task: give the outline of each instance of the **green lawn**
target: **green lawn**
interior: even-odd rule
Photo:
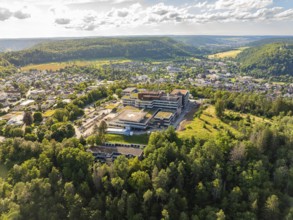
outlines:
[[[125,143],[145,144],[147,144],[148,143],[149,135],[145,134],[139,135],[128,136],[115,134],[108,134],[106,135],[107,141],[108,142]]]
[[[183,122],[183,130],[179,131],[178,132],[179,137],[185,138],[189,138],[193,136],[197,137],[197,138],[206,140],[217,135],[220,131],[224,130],[228,130],[232,132],[236,137],[241,135],[241,133],[229,125],[220,120],[215,114],[215,110],[214,106],[209,106],[208,108],[204,110],[200,117],[195,117],[192,121],[188,120]]]

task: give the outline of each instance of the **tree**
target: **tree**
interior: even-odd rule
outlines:
[[[39,123],[42,122],[43,119],[42,114],[41,112],[35,112],[33,115],[34,121],[35,123]]]
[[[56,120],[60,122],[64,122],[67,121],[69,114],[69,112],[65,109],[57,109],[54,114],[53,116]]]
[[[106,140],[107,124],[103,119],[100,123],[99,127],[98,128],[98,136],[97,143],[99,143],[100,144],[105,142]]]
[[[265,205],[266,211],[266,218],[269,219],[279,219],[279,198],[275,195],[271,195],[271,196],[267,198]]]
[[[98,126],[98,131],[99,135],[103,135],[106,134],[107,128],[107,124],[103,119],[100,123],[99,128]]]
[[[96,142],[96,135],[92,135],[88,137],[87,136],[86,143],[92,147],[95,146]]]
[[[138,171],[133,173],[132,174],[129,180],[129,184],[135,189],[137,190],[139,194],[144,191],[150,186],[151,182],[149,175],[146,172],[142,171]]]
[[[32,124],[33,122],[33,118],[31,112],[27,111],[25,111],[23,118],[23,123],[24,121],[25,125],[29,125],[28,126]]]
[[[217,219],[218,220],[225,220],[225,215],[223,210],[221,209],[220,208],[219,212],[216,213]]]
[[[215,106],[216,116],[220,118],[221,118],[224,116],[225,106],[225,105],[223,101],[224,100],[218,99],[216,102]]]

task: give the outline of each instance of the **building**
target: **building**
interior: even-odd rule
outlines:
[[[180,89],[176,89],[172,91],[171,94],[172,95],[174,95],[181,96],[182,100],[182,105],[184,109],[187,105],[189,101],[189,92],[188,90]]]
[[[46,95],[46,91],[44,90],[33,90],[29,92],[28,98],[32,99],[36,99],[45,97]]]
[[[122,98],[122,102],[124,106],[133,106],[137,108],[146,109],[167,109],[174,110],[179,114],[181,113],[182,105],[182,96],[166,94],[162,92],[157,92],[149,91],[147,92],[142,92],[135,94],[131,94],[128,96],[123,96]]]
[[[109,128],[110,127],[115,127],[124,128],[130,131],[131,130],[146,130],[148,127],[150,123],[150,121],[153,117],[153,114],[148,114],[150,113],[143,111],[125,110],[120,113],[112,120],[108,123]]]
[[[157,127],[161,127],[163,126],[167,127],[172,125],[172,124],[175,120],[176,119],[176,115],[175,112],[160,111],[154,116],[153,121],[153,125]]]
[[[138,92],[137,88],[133,87],[128,87],[130,88],[127,88],[122,91],[122,95],[126,95],[125,96],[129,95],[133,93],[137,93]]]
[[[122,98],[122,102],[124,106],[124,110],[116,115],[107,125],[111,128],[121,128],[125,129],[129,131],[134,130],[145,130],[149,128],[167,127],[173,124],[178,116],[181,114],[183,108],[187,105],[189,96],[189,92],[186,90],[174,90],[171,94],[167,94],[161,91],[143,91],[139,92],[134,88],[129,88],[123,92],[125,94]]]

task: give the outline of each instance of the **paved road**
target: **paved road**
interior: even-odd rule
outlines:
[[[175,125],[173,125],[176,130],[178,129],[180,124],[183,120],[186,114],[194,108],[196,108],[196,106],[194,102],[189,102],[188,105],[183,111],[178,118],[174,124]]]

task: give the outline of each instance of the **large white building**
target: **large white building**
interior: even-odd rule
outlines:
[[[130,110],[126,108],[121,112],[112,120],[107,124],[111,127],[116,127],[123,128],[129,130],[145,130],[150,127],[154,127],[169,126],[174,122],[177,116],[181,114],[183,108],[185,108],[188,103],[189,93],[187,90],[175,90],[169,94],[162,92],[147,91],[139,92],[135,88],[131,88],[124,90],[124,95],[122,98],[122,102],[124,106],[130,106],[135,110]]]

